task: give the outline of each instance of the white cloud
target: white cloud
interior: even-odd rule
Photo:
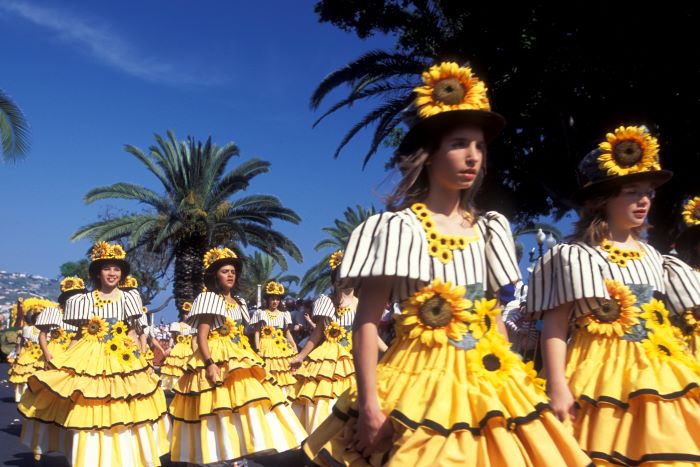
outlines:
[[[221,84],[224,80],[210,77],[204,80],[182,70],[183,66],[179,66],[154,58],[143,55],[124,39],[100,26],[60,10],[32,5],[20,0],[0,0],[0,10],[20,17],[36,25],[52,31],[63,41],[76,45],[103,63],[132,76],[151,82],[173,84]]]

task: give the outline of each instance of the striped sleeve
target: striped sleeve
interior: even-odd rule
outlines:
[[[490,291],[495,293],[503,286],[517,282],[521,277],[520,271],[516,257],[514,241],[512,235],[510,224],[506,217],[499,213],[492,211],[485,214],[485,255],[487,267],[487,284]]]
[[[197,328],[200,322],[200,318],[207,315],[213,316],[212,328],[217,328],[225,321],[226,315],[226,305],[224,300],[218,294],[211,292],[203,292],[197,296],[192,305],[192,309],[188,314],[186,323],[193,327]]]
[[[49,307],[42,311],[39,315],[35,324],[36,327],[43,331],[48,331],[62,326],[63,320],[61,310],[55,307]]]
[[[609,298],[603,274],[600,266],[589,251],[576,244],[560,244],[548,251],[537,263],[529,279],[527,301],[527,312],[532,313],[539,317],[541,313],[567,303],[573,304],[577,315],[587,314],[595,307],[599,300]]]
[[[283,314],[283,322],[284,326],[288,326],[292,325],[292,319],[291,314],[289,311],[285,311]]]
[[[265,322],[264,315],[264,310],[263,310],[259,308],[255,310],[249,324],[257,324],[261,322]]]
[[[71,297],[67,300],[63,318],[64,322],[72,325],[79,326],[87,322],[94,313],[89,293],[78,294]]]
[[[236,297],[236,299],[239,303],[239,306],[237,307],[241,314],[241,317],[246,324],[250,322],[252,320],[251,319],[248,307],[246,300],[241,297]]]
[[[129,320],[138,321],[143,314],[143,305],[141,297],[139,292],[135,289],[123,292],[124,296],[124,319]]]
[[[700,306],[700,281],[692,269],[685,263],[676,257],[664,254],[663,259],[665,288],[668,308],[670,312],[677,315],[683,314],[687,310]]]
[[[339,274],[339,286],[343,288],[361,288],[363,279],[374,277],[395,277],[392,287],[392,296],[394,301],[401,301],[407,293],[415,289],[414,283],[418,281],[429,282],[431,278],[431,263],[421,235],[422,231],[420,225],[412,227],[408,219],[404,217],[412,214],[401,212],[387,212],[369,217],[352,232],[345,251]]]
[[[331,318],[335,318],[336,310],[335,312],[335,307],[331,299],[327,295],[321,294],[314,302],[312,316],[317,317],[323,316]]]
[[[181,327],[179,322],[174,322],[169,325],[169,332],[182,332]]]

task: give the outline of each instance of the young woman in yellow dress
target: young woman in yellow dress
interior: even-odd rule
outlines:
[[[58,298],[58,307],[47,307],[37,319],[36,326],[40,331],[39,338],[39,344],[43,353],[46,370],[50,367],[48,364],[54,357],[63,353],[78,331],[77,327],[64,322],[63,317],[64,310],[67,299],[74,295],[87,292],[84,282],[80,277],[66,277],[61,282],[60,287],[61,293]]]
[[[138,290],[123,291],[118,288],[121,278],[128,274],[130,268],[122,246],[99,242],[93,246],[89,273],[95,287],[93,291],[72,296],[66,302],[63,321],[79,327],[79,333],[62,354],[56,356],[49,362],[51,369],[38,372],[28,380],[29,389],[20,400],[19,409],[24,418],[21,441],[33,449],[35,456],[48,451],[62,451],[72,466],[160,466],[160,457],[169,451],[169,425],[164,394],[155,375],[139,350],[137,335],[141,333],[142,302]]]
[[[423,76],[424,86],[415,89],[418,118],[402,141],[397,152],[403,177],[393,197],[392,210],[369,218],[352,232],[340,270],[338,287],[359,289],[359,301],[353,327],[353,349],[358,387],[346,391],[335,404],[332,415],[313,432],[304,444],[305,453],[318,464],[364,466],[579,466],[591,463],[549,408],[546,396],[532,366],[526,365],[509,348],[497,300],[487,298],[520,278],[508,219],[496,212],[478,213],[472,202],[484,175],[486,143],[494,138],[504,125],[504,118],[490,111],[485,85],[468,68],[447,62],[432,67]],[[388,301],[401,303],[401,315],[397,317],[397,336],[378,364],[378,324]]]
[[[138,319],[138,325],[142,331],[139,337],[139,347],[143,357],[152,368],[155,355],[152,348],[157,348],[164,357],[168,357],[170,349],[164,350],[157,339],[152,335],[153,329],[149,324],[147,315],[148,311],[147,306],[142,306],[142,314]],[[138,291],[139,286],[138,281],[134,276],[129,275],[119,283],[119,289],[125,292],[128,292],[133,290]]]
[[[290,313],[279,309],[285,290],[283,285],[274,281],[269,281],[265,288],[265,293],[267,308],[256,310],[250,323],[255,326],[255,344],[259,355],[263,358],[267,371],[271,374],[287,396],[292,400],[294,396],[294,387],[297,381],[290,366],[291,359],[298,353],[297,347],[291,332],[292,319]]]
[[[21,303],[23,315],[24,325],[22,328],[22,333],[17,345],[16,358],[13,363],[8,374],[10,383],[14,385],[15,389],[15,401],[19,402],[27,387],[27,382],[30,376],[35,373],[38,369],[43,369],[45,363],[42,350],[39,344],[40,329],[35,326],[37,319],[46,307],[55,305],[55,303],[45,299],[31,297],[26,299]]]
[[[689,356],[669,320],[669,316],[700,305],[700,288],[688,266],[676,258],[662,255],[641,238],[656,189],[671,178],[672,172],[660,169],[658,141],[646,127],[622,126],[610,133],[579,163],[579,218],[570,242],[557,245],[539,261],[529,282],[527,311],[543,316],[542,346],[550,404],[558,418],[572,423],[575,437],[597,465],[698,465],[700,461],[700,376],[697,363]]]
[[[183,375],[186,368],[186,365],[193,352],[190,335],[190,327],[183,319],[182,321],[174,322],[169,325],[169,329],[173,343],[170,352],[163,362],[160,371],[164,389],[171,391],[176,384],[179,377]]]
[[[187,323],[197,330],[197,348],[187,364],[187,369],[174,388],[175,396],[170,407],[173,423],[171,458],[174,462],[186,462],[200,464],[228,461],[247,457],[254,454],[279,452],[298,447],[306,434],[280,389],[265,370],[260,359],[248,348],[241,344],[244,324],[249,320],[246,302],[233,293],[244,263],[229,248],[214,248],[204,255],[204,282],[207,290],[197,296],[187,317]]]
[[[297,381],[296,399],[293,405],[295,411],[309,433],[313,432],[331,413],[332,408],[339,396],[353,385],[355,369],[352,357],[352,326],[355,317],[358,301],[353,289],[335,289],[332,297],[322,294],[314,302],[312,316],[316,326],[304,347],[298,355],[292,359],[290,365],[296,372]],[[332,283],[336,282],[338,268],[342,261],[342,250],[331,254],[330,263]],[[386,345],[379,339],[379,352],[386,352]]]
[[[684,227],[676,241],[675,248],[680,258],[692,268],[696,280],[700,284],[700,196],[695,196],[683,204],[682,216]],[[683,332],[691,352],[698,363],[700,363],[700,306],[688,307],[684,312],[676,314],[675,323]],[[674,308],[684,309],[684,304],[678,302]]]

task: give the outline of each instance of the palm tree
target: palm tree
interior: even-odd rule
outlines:
[[[5,161],[15,160],[26,155],[29,149],[29,125],[22,111],[4,91],[0,89],[0,138],[2,142],[2,154]]]
[[[354,208],[348,206],[344,212],[344,219],[335,219],[333,227],[325,227],[321,230],[329,236],[314,246],[315,251],[319,251],[323,249],[330,249],[318,263],[308,270],[302,279],[300,286],[299,296],[303,297],[311,292],[315,295],[328,291],[331,286],[329,261],[331,254],[338,250],[343,250],[346,246],[350,236],[353,230],[370,216],[377,214],[374,207],[366,209],[359,205]]]
[[[259,284],[263,286],[269,281],[273,281],[284,284],[288,293],[291,284],[297,284],[301,281],[298,276],[286,274],[286,267],[281,267],[271,256],[255,251],[252,255],[245,258],[244,271],[239,283],[239,287],[242,295],[249,304],[257,302],[257,287]],[[279,271],[275,270],[279,267]]]
[[[166,251],[168,255],[167,266],[174,260],[174,294],[179,310],[185,301],[191,300],[202,290],[203,254],[210,245],[228,244],[259,249],[269,255],[285,269],[287,265],[285,254],[299,262],[303,257],[297,246],[286,236],[273,228],[273,219],[298,224],[301,220],[294,211],[283,206],[278,198],[270,195],[240,196],[240,192],[246,190],[253,178],[269,171],[270,163],[259,159],[249,159],[227,172],[226,166],[235,157],[239,156],[239,148],[232,142],[220,147],[212,143],[210,137],[204,145],[190,137],[185,141],[178,142],[172,132],[168,130],[167,139],[155,134],[157,145],[151,146],[148,154],[131,145],[125,147],[126,152],[137,158],[162,185],[165,193],[159,194],[143,186],[122,182],[92,190],[84,197],[87,204],[104,199],[124,199],[136,201],[149,206],[151,210],[98,221],[80,228],[73,236],[73,240],[88,238],[110,241],[120,239],[126,240],[130,248],[144,246],[153,251]]]
[[[333,104],[314,124],[315,127],[326,117],[344,107],[350,107],[358,101],[365,99],[378,99],[382,103],[365,115],[344,137],[335,152],[335,158],[355,135],[363,129],[375,124],[374,134],[369,149],[364,158],[363,168],[382,143],[396,139],[396,133],[401,122],[403,112],[413,101],[412,90],[420,84],[421,73],[427,68],[428,60],[409,53],[393,53],[375,49],[363,55],[331,73],[322,80],[312,95],[310,105],[313,110],[318,109],[325,97],[337,88],[346,85],[350,87],[350,92],[346,97]]]

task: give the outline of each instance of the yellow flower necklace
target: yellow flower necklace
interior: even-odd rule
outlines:
[[[349,307],[340,306],[336,308],[336,312],[339,317],[341,317],[345,315],[347,313],[351,311],[351,308]]]
[[[277,319],[280,315],[280,311],[279,310],[275,310],[274,312],[269,310],[265,310],[265,312],[268,318],[272,320],[273,320]]]
[[[92,293],[94,299],[95,305],[98,309],[106,305],[110,304],[114,302],[114,299],[104,299],[100,297],[99,292],[98,290],[94,290]]]
[[[640,260],[645,254],[644,250],[638,249],[624,249],[616,246],[608,240],[604,239],[601,244],[601,248],[608,253],[608,261],[617,264],[622,267],[627,267],[629,260]]]
[[[469,236],[457,235],[446,235],[442,234],[436,230],[436,225],[432,218],[431,214],[424,203],[416,203],[411,206],[411,209],[420,221],[424,229],[429,245],[428,252],[430,256],[435,257],[444,264],[448,263],[453,259],[453,255],[452,251],[457,249],[464,250],[468,244],[479,240],[479,234]]]

